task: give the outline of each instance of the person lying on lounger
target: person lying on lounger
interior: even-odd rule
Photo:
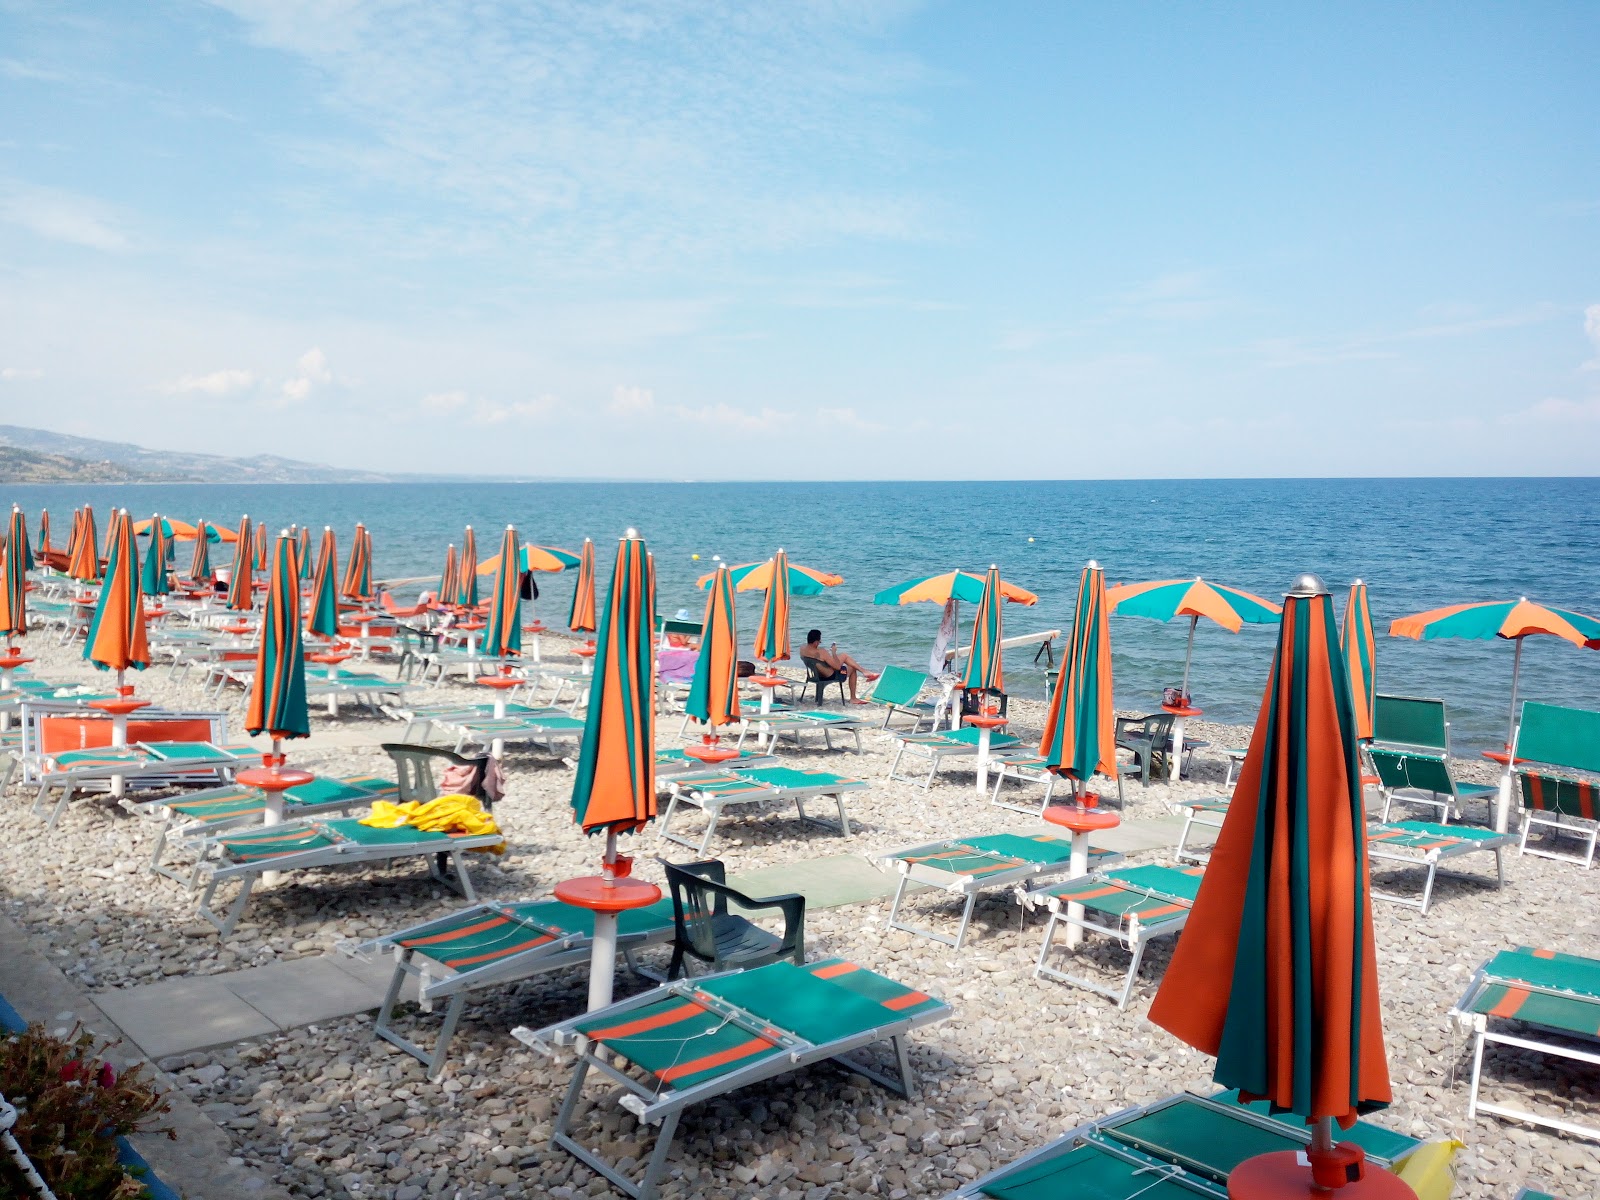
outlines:
[[[850,699],[854,701],[857,697],[857,678],[863,677],[870,681],[878,677],[876,673],[866,671],[850,655],[840,653],[835,642],[825,648],[821,645],[822,633],[817,629],[811,629],[807,635],[806,644],[799,651],[801,657],[811,663],[819,676],[828,680],[843,675],[846,680]]]

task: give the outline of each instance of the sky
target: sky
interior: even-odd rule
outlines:
[[[1595,474],[1600,463],[1600,4],[1226,5],[775,0],[771,3],[154,0],[138,4],[0,0],[0,421],[195,452],[280,454],[353,468],[570,477],[898,479]]]

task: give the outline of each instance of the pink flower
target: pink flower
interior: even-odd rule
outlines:
[[[98,1086],[103,1089],[112,1089],[116,1083],[116,1074],[110,1063],[102,1063],[97,1076]]]

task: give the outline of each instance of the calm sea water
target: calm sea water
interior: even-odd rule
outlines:
[[[847,582],[819,598],[796,598],[791,611],[797,639],[812,625],[868,664],[892,662],[924,669],[939,618],[937,606],[879,607],[870,603],[874,592],[908,578],[958,568],[976,571],[998,562],[1005,577],[1039,593],[1037,607],[1006,606],[1007,635],[1070,626],[1079,572],[1087,559],[1098,559],[1112,582],[1200,575],[1278,599],[1298,571],[1315,570],[1338,592],[1355,577],[1366,579],[1379,640],[1380,690],[1448,699],[1458,750],[1498,745],[1506,728],[1513,647],[1509,642],[1414,642],[1383,636],[1392,617],[1448,603],[1526,596],[1561,607],[1600,614],[1600,479],[1555,479],[739,484],[119,485],[12,486],[7,497],[31,512],[48,505],[62,539],[74,504],[92,503],[102,524],[111,505],[233,525],[243,512],[276,528],[293,523],[335,527],[343,553],[357,519],[373,531],[376,575],[394,578],[438,572],[447,545],[474,523],[482,556],[493,554],[505,523],[514,523],[525,540],[576,548],[587,534],[596,540],[603,579],[609,570],[612,540],[630,525],[640,529],[657,558],[661,612],[702,610],[694,582],[717,554],[734,563],[763,559],[782,546],[794,561],[838,572]],[[1208,717],[1228,722],[1254,720],[1272,653],[1276,627],[1246,627],[1238,636],[1203,622],[1196,639],[1190,689]],[[1180,682],[1188,623],[1112,618],[1117,703],[1130,708],[1153,707],[1162,685]],[[1540,636],[1524,644],[1522,697],[1600,709],[1600,654]],[[1043,676],[1028,650],[1013,651],[1006,668],[1010,691],[1042,696]],[[542,614],[552,626],[564,620],[571,593],[569,576],[540,576]],[[748,645],[761,596],[742,596],[740,618]]]

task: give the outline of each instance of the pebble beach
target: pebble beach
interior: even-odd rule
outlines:
[[[1129,1007],[1032,974],[1045,922],[997,891],[980,903],[961,951],[887,928],[887,900],[807,911],[807,957],[842,956],[950,1002],[955,1016],[910,1038],[919,1092],[909,1101],[826,1064],[746,1089],[690,1111],[682,1122],[662,1195],[712,1198],[939,1197],[1049,1141],[1081,1121],[1188,1089],[1209,1093],[1211,1061],[1145,1019],[1172,946],[1154,942]],[[158,1062],[169,1085],[189,1095],[229,1135],[236,1160],[300,1196],[416,1200],[422,1197],[615,1196],[609,1184],[547,1141],[569,1069],[521,1046],[509,1033],[572,1016],[584,1007],[585,974],[568,970],[481,994],[467,1008],[443,1075],[430,1081],[419,1062],[373,1037],[371,1013]],[[30,798],[13,790],[0,864],[7,913],[59,970],[91,994],[321,954],[459,908],[463,901],[412,866],[314,873],[257,893],[239,929],[225,941],[195,913],[193,896],[145,867],[158,826],[93,797],[75,802],[53,832],[27,810]],[[1465,1120],[1470,1042],[1445,1019],[1476,965],[1499,949],[1525,944],[1590,955],[1600,943],[1600,871],[1517,854],[1507,854],[1505,890],[1496,891],[1487,854],[1466,860],[1482,883],[1440,878],[1431,912],[1375,901],[1374,912],[1394,1105],[1375,1119],[1412,1136],[1460,1138],[1455,1197],[1508,1197],[1527,1184],[1568,1198],[1600,1194],[1600,1146],[1492,1118]],[[952,766],[929,791],[887,778],[895,742],[877,729],[862,734],[862,753],[784,750],[782,762],[856,775],[873,785],[848,797],[852,837],[800,824],[789,809],[725,815],[710,851],[731,873],[843,852],[867,857],[944,836],[1033,828],[1037,821],[976,796],[970,772]],[[571,822],[571,770],[559,760],[511,749],[506,756],[506,798],[494,808],[510,850],[474,863],[475,883],[486,901],[544,897],[558,880],[593,871],[599,851]],[[1485,1086],[1500,1102],[1600,1122],[1600,1074],[1501,1049],[1493,1052]],[[392,773],[378,743],[399,737],[397,721],[349,710],[336,719],[314,712],[312,739],[289,747],[293,763],[326,774]],[[1226,761],[1218,749],[1248,744],[1249,728],[1192,723],[1189,735],[1210,742],[1183,783],[1126,781],[1124,822],[1170,817],[1173,800],[1221,794]],[[586,1136],[613,1158],[636,1159],[652,1142],[627,1113],[603,1102],[590,1109]],[[36,674],[56,681],[104,681],[80,655],[42,631],[27,639]],[[209,709],[196,677],[175,682],[158,666],[137,677],[139,695],[175,709]],[[1076,968],[1115,983],[1126,968],[1125,950],[1106,939],[1089,939]],[[662,882],[652,856],[691,857],[649,830],[629,839],[640,876]],[[915,920],[955,927],[958,902],[927,891],[911,899]],[[1011,732],[1036,742],[1045,711],[1040,700],[1012,699]],[[422,700],[481,701],[481,688],[418,688]],[[1492,781],[1493,764],[1469,758],[1454,763],[1458,777]],[[242,730],[244,694],[227,692],[230,735]],[[1420,874],[1376,870],[1395,890],[1414,891]],[[1130,855],[1130,861],[1171,862],[1171,846]],[[619,997],[649,985],[618,968]],[[680,717],[660,717],[660,743],[671,743]],[[545,655],[560,658],[565,644],[547,637]],[[430,1038],[439,1014],[416,1016]]]

